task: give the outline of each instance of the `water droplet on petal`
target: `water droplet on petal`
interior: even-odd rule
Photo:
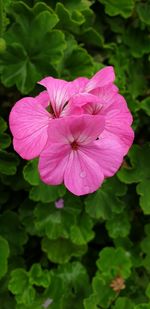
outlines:
[[[86,176],[86,172],[85,171],[81,171],[80,176],[81,178],[85,178]]]

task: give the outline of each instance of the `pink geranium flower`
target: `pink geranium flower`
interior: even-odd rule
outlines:
[[[68,82],[50,77],[45,78],[38,83],[42,85],[47,89],[34,98],[30,97],[23,98],[14,105],[10,114],[10,126],[13,136],[13,142],[15,150],[25,159],[31,159],[40,156],[39,165],[39,169],[41,177],[45,183],[52,185],[64,183],[69,190],[77,195],[87,194],[95,191],[101,184],[105,178],[114,175],[120,166],[124,157],[132,144],[134,136],[131,126],[132,122],[132,116],[127,106],[125,99],[118,92],[118,88],[114,85],[115,75],[112,66],[103,69],[96,73],[91,79],[80,77],[71,82]]]
[[[14,106],[11,111],[9,119],[10,129],[12,133],[13,137],[13,142],[14,148],[19,154],[22,158],[29,160],[39,156],[45,145],[47,141],[47,129],[51,119],[82,113],[80,107],[75,103],[72,104],[71,97],[81,91],[85,91],[97,88],[98,84],[104,85],[113,81],[114,79],[114,73],[112,67],[108,67],[99,71],[99,72],[95,74],[91,80],[89,80],[86,78],[79,78],[72,82],[67,82],[63,80],[57,79],[50,77],[46,77],[38,83],[42,85],[48,90],[42,92],[35,98],[30,97],[26,97],[18,101]]]
[[[115,139],[108,138],[108,139],[100,138],[105,125],[104,117],[100,116],[82,115],[80,116],[72,116],[52,121],[48,131],[49,137],[46,145],[40,156],[39,163],[39,168],[41,179],[46,183],[52,185],[56,185],[64,182],[65,186],[73,193],[77,195],[81,195],[93,192],[98,189],[104,180],[105,177],[112,176],[118,169],[121,165],[124,153],[122,148]],[[55,135],[51,133],[55,131]]]
[[[48,90],[41,92],[38,96],[34,98],[30,97],[26,97],[18,101],[14,106],[11,111],[9,119],[10,128],[14,138],[13,141],[14,148],[19,154],[22,158],[29,160],[39,156],[47,141],[47,129],[49,124],[52,119],[65,116],[76,113],[76,107],[67,103],[71,97],[75,92],[75,87],[72,87],[72,83],[50,77],[47,77],[40,82],[40,84],[45,86]]]
[[[80,78],[78,78],[73,82],[78,89],[78,93],[74,95],[70,98],[70,103],[73,107],[74,105],[78,106],[78,115],[80,110],[80,114],[101,115],[105,117],[105,127],[103,133],[103,138],[111,138],[116,140],[123,147],[125,156],[133,142],[134,133],[131,126],[133,119],[126,102],[124,98],[118,93],[118,89],[113,83],[115,76],[114,71],[112,67],[106,67],[95,74],[90,80],[86,79],[81,80],[82,87],[79,87],[80,83]]]

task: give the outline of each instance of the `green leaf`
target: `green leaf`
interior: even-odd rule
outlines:
[[[110,218],[111,213],[121,213],[123,208],[124,208],[124,204],[119,198],[119,196],[121,196],[125,194],[125,192],[126,188],[115,178],[114,178],[107,180],[103,185],[97,192],[93,194],[88,196],[85,201],[86,209],[86,211],[92,218],[101,219],[99,218],[106,219]]]
[[[131,28],[126,29],[123,39],[125,44],[130,47],[130,51],[133,57],[138,58],[142,57],[145,53],[146,54],[150,52],[150,37],[145,34],[145,32],[138,29],[138,37],[137,34],[137,29]]]
[[[96,309],[100,308],[96,305],[98,305],[98,298],[97,294],[91,294],[88,298],[84,299],[84,303],[83,301],[84,305],[84,308],[87,309]]]
[[[130,276],[131,272],[131,267],[132,265],[131,260],[131,256],[129,252],[120,247],[121,248],[114,249],[116,248],[106,247],[100,253],[100,257],[97,261],[97,266],[100,271],[105,275],[110,277],[111,279],[111,276],[115,277],[119,275],[125,279],[126,279]],[[111,256],[111,260],[110,258]]]
[[[7,51],[4,56],[2,70],[2,80],[3,84],[7,87],[14,86],[12,85],[16,84],[18,88],[22,93],[26,93],[31,90],[34,86],[37,80],[41,79],[41,75],[37,70],[34,64],[30,62],[27,53],[24,48],[20,43],[16,42],[15,42],[10,46],[8,47]],[[7,66],[6,68],[6,64],[7,62]],[[9,70],[7,68],[8,66]]]
[[[126,183],[129,183],[140,182],[137,187],[137,193],[140,194],[140,205],[142,209],[145,214],[150,214],[150,202],[149,204],[150,197],[150,193],[148,189],[150,184],[149,178],[150,176],[150,165],[149,161],[150,151],[150,146],[149,144],[145,144],[142,148],[136,145],[133,146],[128,155],[129,155],[130,161],[131,166],[125,165],[124,165],[118,173],[118,176],[120,180]]]
[[[131,226],[127,213],[123,212],[120,214],[112,214],[110,219],[108,219],[106,223],[106,227],[108,231],[110,237],[113,238],[125,237],[129,234]]]
[[[89,284],[89,280],[87,272],[85,268],[80,262],[76,261],[74,261],[74,262],[66,264],[59,265],[57,270],[54,275],[60,278],[61,278],[65,286],[67,285],[70,289],[73,288],[75,292],[75,294],[78,293],[83,293],[84,295],[88,294]]]
[[[0,133],[1,133],[5,132],[7,128],[7,124],[3,118],[1,116],[0,118]]]
[[[67,9],[72,12],[75,10],[82,11],[88,8],[92,5],[91,1],[87,0],[77,0],[75,1],[65,0],[63,1]]]
[[[142,101],[140,105],[141,109],[143,109],[149,117],[150,115],[150,97],[148,97],[143,100]]]
[[[7,270],[7,266],[8,262],[7,262],[9,255],[9,246],[7,241],[1,236],[0,237],[0,279],[6,274]]]
[[[145,215],[146,214],[150,214],[150,189],[149,191],[150,185],[150,179],[147,179],[137,185],[137,192],[140,196],[140,205]]]
[[[17,167],[19,163],[19,161],[17,157],[14,153],[9,153],[5,151],[0,150],[0,173],[7,175],[14,175],[16,173]]]
[[[20,294],[24,292],[24,290],[28,284],[28,276],[25,270],[23,269],[16,269],[11,272],[11,278],[9,282],[9,289],[12,293],[18,295],[16,294]]]
[[[19,216],[21,223],[24,227],[27,233],[29,233],[31,235],[36,235],[37,231],[35,227],[35,219],[34,212],[35,206],[36,204],[32,201],[27,198],[28,199],[24,200],[19,209]]]
[[[66,206],[64,209],[56,209],[53,204],[38,204],[38,205],[35,210],[35,217],[36,217],[35,221],[35,225],[36,229],[39,234],[44,236],[45,235],[50,239],[56,239],[62,236],[63,237],[67,238],[69,237],[67,225],[69,221],[71,225],[72,223],[73,225],[74,220],[73,216],[69,215],[66,210]]]
[[[23,175],[25,180],[30,184],[34,186],[38,185],[40,181],[38,169],[38,160],[36,159],[34,160],[32,160],[27,163],[23,170]]]
[[[66,239],[61,238],[56,240],[51,240],[47,238],[44,238],[42,241],[42,250],[47,253],[49,260],[55,263],[61,263],[59,264],[67,263],[73,255],[74,256],[82,256],[85,252],[86,250],[86,246],[80,246],[75,245],[68,240]],[[61,251],[60,249],[61,247]]]
[[[38,163],[37,159],[36,159],[27,163],[23,170],[24,179],[28,182],[33,186],[30,191],[29,196],[31,200],[39,202],[48,203],[56,200],[60,197],[64,196],[64,195],[66,191],[65,187],[61,185],[57,186],[53,186],[47,185],[40,180],[39,176],[38,167]]]
[[[144,257],[142,261],[142,265],[150,272],[150,224],[145,225],[145,228],[144,228],[146,235],[142,240],[140,245],[143,253],[144,253]]]
[[[91,27],[90,28],[86,28],[86,30],[82,32],[81,36],[80,36],[82,41],[83,40],[88,46],[92,46],[101,47],[104,45],[104,40],[102,35],[95,29]]]
[[[123,0],[119,1],[107,0],[99,0],[99,2],[105,5],[105,10],[108,15],[113,16],[120,15],[125,18],[129,18],[127,17],[131,16],[134,6],[134,0]]]
[[[79,76],[85,76],[90,77],[94,72],[93,65],[93,61],[91,57],[87,52],[86,50],[80,47],[79,47],[75,49],[74,49],[72,53],[66,60],[66,68],[69,72],[71,74],[72,78],[75,78]]]
[[[137,3],[137,8],[136,6],[137,12],[141,21],[147,25],[150,26],[150,18],[149,20],[150,12],[150,3],[147,2],[143,3],[142,2],[140,3],[141,2]]]
[[[27,272],[23,269],[20,268],[20,269],[13,270],[11,273],[11,279],[10,279],[8,287],[11,292],[15,295],[16,295],[16,300],[18,304],[22,304],[29,305],[34,301],[35,295],[35,291],[33,287],[29,285],[29,280]]]
[[[136,60],[136,61],[132,59],[129,64],[128,75],[129,84],[128,87],[129,92],[132,96],[134,100],[139,96],[144,95],[148,88],[147,82],[145,78],[145,74],[144,70],[145,68],[141,60]],[[141,108],[142,103],[141,102],[139,108]]]
[[[4,134],[0,134],[0,147],[3,149],[5,149],[9,147],[11,143],[11,139],[9,135],[6,133],[2,133]]]
[[[30,191],[30,192],[29,196],[31,200],[40,202],[47,203],[54,201],[56,201],[58,198],[63,197],[66,191],[65,187],[62,185],[56,186],[52,186],[44,184],[41,180],[39,184],[40,185],[33,187]]]
[[[110,286],[110,282],[111,283],[109,278],[104,280],[100,275],[95,276],[92,283],[94,294],[98,295],[97,296],[97,304],[98,304],[104,308],[109,308],[110,304],[115,300],[116,296],[116,294]]]
[[[11,255],[16,255],[22,252],[22,246],[26,243],[27,239],[26,231],[22,228],[17,214],[15,212],[9,211],[7,211],[0,215],[0,234],[6,238],[9,244],[10,248]]]
[[[137,146],[139,145],[134,145],[131,149],[128,154],[130,161],[131,166],[129,165],[123,165],[121,169],[117,174],[120,180],[124,182],[129,184],[131,183],[138,182],[149,177],[150,173],[149,157],[150,155],[150,145],[148,144],[147,144],[142,147]]]
[[[82,214],[84,215],[80,215],[80,216],[75,224],[71,226],[70,237],[72,242],[77,245],[84,245],[93,239],[95,234],[94,233],[92,230],[93,224],[92,220],[90,218],[87,214]]]
[[[3,59],[1,59],[0,67],[2,74],[1,78],[4,85],[8,87],[12,86],[16,84],[19,90],[23,93],[27,93],[33,89],[36,82],[46,75],[57,75],[56,69],[57,69],[66,46],[63,33],[60,30],[51,30],[58,23],[58,16],[51,10],[47,10],[47,6],[44,5],[44,9],[40,13],[36,6],[32,9],[20,1],[14,5],[14,13],[16,22],[8,30],[5,35],[6,40],[8,45],[7,50],[4,54]],[[28,39],[29,32],[32,39]]]
[[[50,282],[50,274],[47,269],[43,271],[40,264],[33,264],[31,268],[29,274],[29,283],[32,285],[41,286],[45,288],[47,288],[49,286]]]
[[[150,309],[150,304],[146,304],[142,303],[144,304],[135,305],[133,309]]]
[[[59,27],[65,29],[63,30],[68,30],[74,33],[79,33],[80,29],[79,27],[85,22],[85,19],[81,12],[77,10],[75,10],[72,12],[67,9],[63,4],[58,2],[56,5],[56,12],[60,20],[59,23]]]
[[[134,309],[133,305],[134,306],[133,302],[128,298],[126,297],[119,297],[116,301],[115,305],[111,308],[114,309],[128,309],[126,308],[130,309]]]
[[[54,12],[44,11],[43,11],[36,15],[32,23],[32,30],[31,35],[34,39],[33,40],[35,43],[37,39],[37,44],[39,41],[39,33],[40,32],[44,31],[45,33],[48,32],[53,29],[58,22],[59,20],[57,16]],[[37,28],[40,31],[38,33]],[[33,44],[33,42],[30,43]],[[34,46],[31,47],[34,48]]]
[[[117,292],[113,289],[111,285],[114,280],[118,278],[118,276],[122,279],[124,284],[124,279],[126,279],[130,276],[131,272],[131,266],[132,266],[130,253],[126,251],[122,248],[116,248],[106,247],[100,251],[100,257],[97,261],[96,263],[99,270],[98,272],[97,270],[96,276],[93,278],[92,285],[93,292],[90,297],[86,300],[85,304],[87,304],[88,305],[84,308],[89,308],[88,306],[93,298],[94,302],[93,308],[97,308],[96,305],[98,305],[103,308],[109,308],[109,307],[116,298]]]
[[[11,142],[11,140],[10,136],[6,133],[3,133],[6,131],[7,127],[7,123],[5,121],[1,116],[0,119],[0,148],[3,149],[4,149],[10,146]]]

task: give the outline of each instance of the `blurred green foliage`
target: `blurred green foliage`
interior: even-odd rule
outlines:
[[[149,122],[150,110],[150,1],[134,0],[62,0],[58,1],[52,0],[43,1],[33,0],[16,1],[12,0],[4,1],[0,0],[0,94],[1,98],[0,109],[0,309],[7,309],[99,309],[150,309],[150,161],[150,146],[149,142],[150,130]],[[42,89],[35,83],[47,75],[71,80],[79,76],[91,77],[96,71],[107,65],[113,65],[116,72],[116,83],[125,97],[134,118],[135,142],[117,175],[110,179],[106,180],[102,187],[95,193],[84,197],[75,197],[65,189],[63,185],[55,187],[45,185],[40,181],[37,170],[37,159],[28,162],[21,160],[13,150],[11,143],[11,137],[8,127],[8,116],[12,106],[20,98],[25,95],[35,96]],[[54,202],[60,199],[64,198],[64,208],[57,209]]]

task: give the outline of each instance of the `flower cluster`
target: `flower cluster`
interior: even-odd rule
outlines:
[[[113,67],[105,67],[98,72],[90,79],[80,77],[70,82],[50,77],[46,77],[38,83],[42,85],[47,89],[34,98],[32,97],[26,97],[18,101],[11,110],[9,122],[11,131],[14,137],[13,142],[14,148],[22,158],[29,160],[34,158],[39,157],[39,171],[41,179],[47,184],[52,185],[57,185],[64,182],[65,186],[72,192],[77,195],[81,195],[91,193],[98,189],[106,177],[114,175],[120,166],[133,141],[134,135],[131,125],[132,121],[132,116],[128,109],[125,99],[118,93],[118,89],[114,84],[115,76]]]

